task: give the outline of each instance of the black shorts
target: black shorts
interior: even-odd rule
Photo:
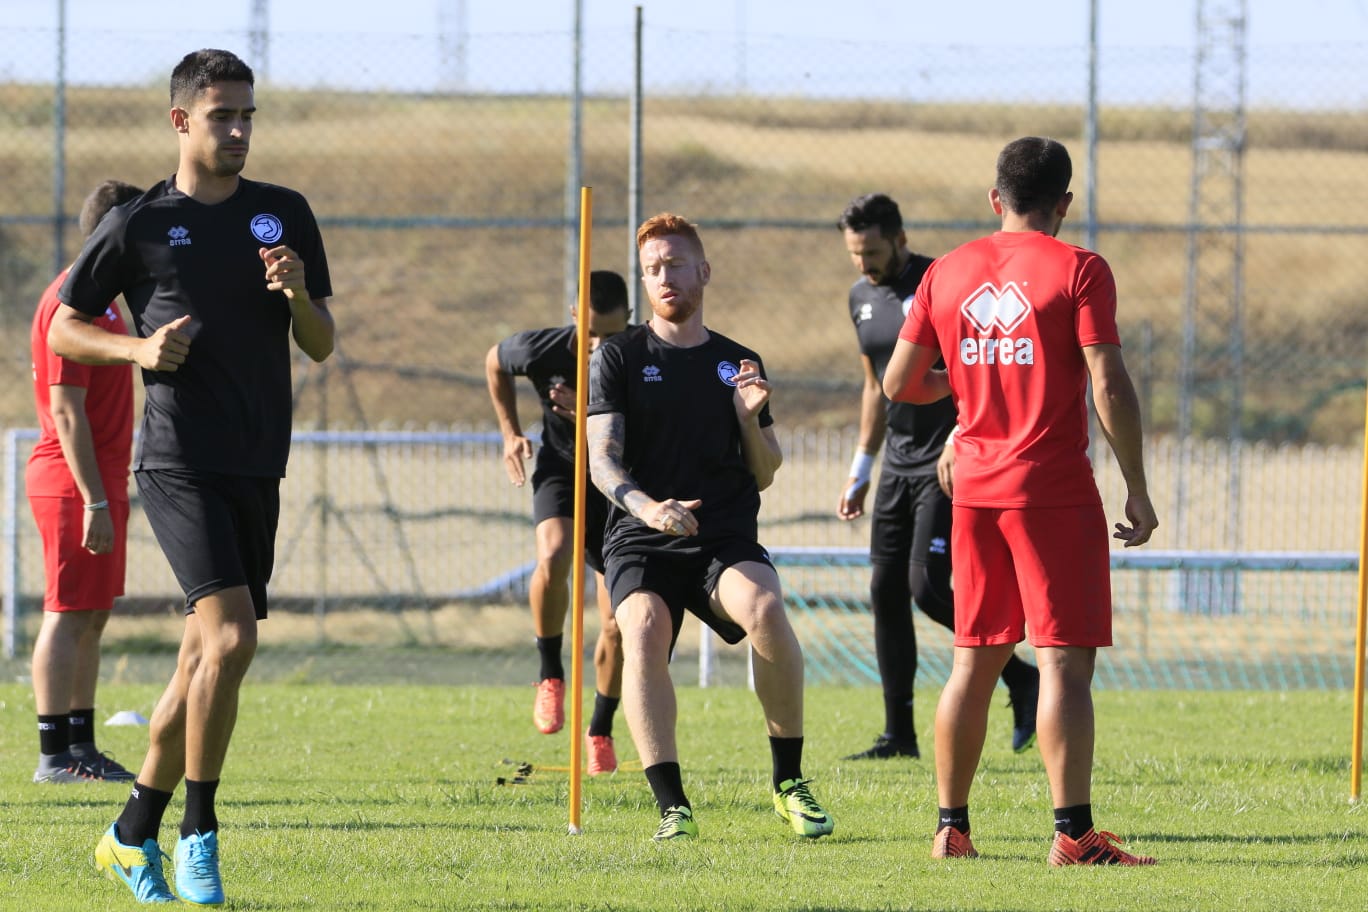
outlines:
[[[573,466],[547,447],[543,447],[538,454],[532,479],[534,523],[539,524],[545,520],[555,518],[574,519],[574,477]],[[607,515],[607,498],[586,478],[585,515],[585,561],[596,572],[603,572],[604,567],[602,554],[604,531]]]
[[[279,515],[279,478],[227,475],[182,469],[157,469],[135,471],[137,486],[150,526],[184,593],[186,615],[193,612],[197,600],[225,589],[247,585],[258,620],[267,617],[267,586],[273,567],[275,538]]]
[[[692,613],[713,630],[728,644],[736,644],[744,638],[745,632],[739,625],[715,615],[709,603],[723,572],[729,567],[746,562],[773,564],[767,551],[755,541],[742,539],[730,539],[688,553],[657,549],[637,552],[617,553],[608,558],[605,578],[615,610],[632,592],[644,590],[661,597],[669,607],[672,620],[671,653],[681,630],[685,611]]]
[[[871,526],[870,561],[874,564],[890,564],[905,566],[913,562],[928,564],[943,561],[949,564],[952,503],[941,488],[936,475],[901,476],[884,470],[875,495]]]

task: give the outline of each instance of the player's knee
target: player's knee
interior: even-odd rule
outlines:
[[[912,599],[926,615],[947,626],[953,626],[953,599],[948,572],[941,572],[924,563],[913,563],[910,568],[909,581]]]

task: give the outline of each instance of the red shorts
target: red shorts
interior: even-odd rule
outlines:
[[[111,609],[115,598],[124,593],[129,505],[128,501],[110,501],[109,508],[114,525],[114,548],[110,553],[94,555],[82,547],[84,528],[84,509],[82,501],[76,498],[38,496],[28,498],[42,540],[46,583],[43,610],[56,612]]]
[[[1108,529],[1101,505],[1058,508],[1007,508],[953,507],[952,548],[955,615],[955,645],[965,647],[1014,644],[1027,637],[1033,646],[1099,647],[1112,645]]]

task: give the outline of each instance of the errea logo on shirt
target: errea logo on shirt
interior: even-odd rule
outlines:
[[[1032,309],[1022,290],[1013,282],[1000,291],[992,282],[983,284],[961,304],[960,311],[974,327],[979,335],[962,338],[960,342],[960,360],[964,365],[987,364],[1034,364],[1034,340],[1028,337],[1015,339],[1010,336],[1029,315]],[[996,330],[1003,333],[1003,337],[990,337],[986,334]]]
[[[174,226],[168,230],[169,246],[190,246],[192,242],[189,236],[189,229],[182,226]]]
[[[642,368],[643,382],[663,382],[663,378],[659,367],[655,365],[648,365]]]

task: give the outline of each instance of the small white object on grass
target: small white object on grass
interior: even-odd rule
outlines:
[[[568,835],[577,836],[582,835],[582,831],[580,827],[572,823],[568,825]]]
[[[106,721],[105,725],[128,726],[148,725],[149,720],[136,711],[132,710],[122,710],[117,712]]]

